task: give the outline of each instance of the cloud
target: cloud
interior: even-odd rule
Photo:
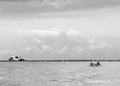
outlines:
[[[21,51],[28,52],[33,49],[29,46],[25,48]]]
[[[67,54],[65,55],[70,54],[79,54],[94,51],[92,52],[102,50],[110,48],[112,48],[112,46],[104,42],[97,41],[96,39],[88,37],[89,36],[85,36],[82,32],[76,30],[66,29],[67,30],[63,29],[52,28],[50,29],[33,29],[23,30],[19,30],[18,33],[20,34],[29,42],[30,50],[32,50],[41,54],[43,53],[56,54]],[[29,51],[29,48],[28,49]]]
[[[108,47],[112,48],[112,46],[106,43],[102,42],[101,42],[97,44],[92,44],[89,46],[91,50],[100,49],[106,49],[104,48]]]
[[[30,30],[19,30],[20,33],[28,36],[34,36],[45,37],[49,37],[50,36],[55,37],[59,35],[59,32],[54,30],[55,31],[45,30],[34,29]]]
[[[15,54],[16,51],[11,49],[0,49],[0,54],[2,55]]]
[[[91,9],[96,8],[111,7],[120,6],[120,1],[118,0],[0,0],[0,13],[8,16],[18,15],[22,14],[23,15],[33,14],[43,13],[50,12],[56,12],[61,11],[59,12],[70,11],[78,10]]]
[[[70,36],[75,36],[80,34],[80,32],[73,30],[70,30],[66,31],[66,34]]]
[[[83,35],[81,32],[74,30],[65,30],[56,28],[52,28],[50,29],[35,29],[23,30],[19,30],[16,32],[20,33],[25,36],[25,35],[28,36],[32,36],[45,37],[56,37],[64,34],[65,35],[73,37],[71,36],[75,37],[74,36],[84,37],[84,33]]]
[[[90,39],[88,40],[89,48],[92,50],[99,49],[103,49],[107,47],[112,48],[112,46],[104,42],[100,42],[93,38],[94,39]]]

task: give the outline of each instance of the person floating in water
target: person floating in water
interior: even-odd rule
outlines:
[[[98,60],[97,65],[101,65]]]

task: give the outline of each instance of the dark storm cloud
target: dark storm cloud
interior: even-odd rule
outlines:
[[[4,15],[22,14],[32,14],[37,13],[52,12],[61,11],[59,12],[64,11],[68,11],[88,9],[93,9],[94,7],[94,9],[98,8],[109,7],[119,6],[120,4],[120,0],[0,0],[0,13]]]

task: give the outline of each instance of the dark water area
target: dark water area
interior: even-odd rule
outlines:
[[[0,86],[119,86],[120,82],[120,63],[118,62],[101,62],[102,66],[98,67],[92,67],[88,66],[89,64],[89,62],[51,62],[13,62],[0,62]]]

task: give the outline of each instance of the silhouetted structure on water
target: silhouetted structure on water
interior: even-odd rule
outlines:
[[[11,57],[7,60],[12,61],[21,61],[19,62],[24,61],[26,60],[24,59],[23,58],[19,56],[14,56],[16,57]]]

